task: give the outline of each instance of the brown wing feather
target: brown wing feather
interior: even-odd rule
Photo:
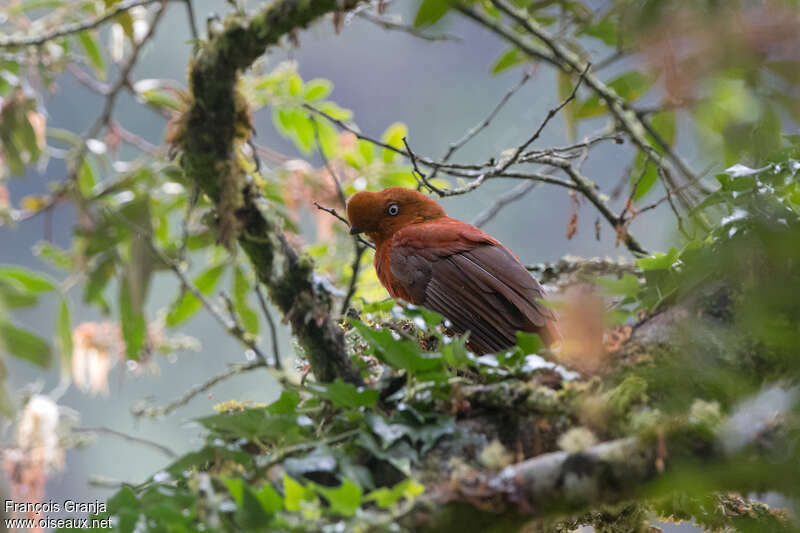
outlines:
[[[554,319],[552,312],[535,300],[544,297],[543,289],[511,253],[501,245],[479,244],[467,250],[440,256],[413,246],[395,246],[390,252],[391,275],[410,301],[440,313],[453,323],[453,329],[460,333],[471,331],[470,346],[476,351],[482,353],[495,352],[515,345],[517,330],[539,333],[548,344],[554,340],[548,322]]]

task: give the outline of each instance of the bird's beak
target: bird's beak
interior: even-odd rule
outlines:
[[[353,224],[350,228],[349,234],[351,235],[355,235],[359,234],[363,232],[364,231],[354,225]]]

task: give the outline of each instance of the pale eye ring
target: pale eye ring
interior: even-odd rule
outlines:
[[[396,204],[392,204],[388,207],[387,211],[390,216],[396,216],[399,212],[399,206]]]

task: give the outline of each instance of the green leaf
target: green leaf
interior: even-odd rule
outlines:
[[[629,71],[617,77],[608,84],[620,97],[630,101],[634,100],[647,93],[651,87],[654,81],[651,77],[645,75],[637,71]]]
[[[658,172],[656,166],[641,151],[636,154],[633,164],[631,168],[631,175],[632,187],[636,188],[635,192],[632,198],[634,202],[638,201],[650,192],[657,181],[658,177]]]
[[[245,409],[241,411],[227,412],[199,418],[195,420],[215,435],[227,439],[234,439],[245,438],[251,441],[262,440],[274,443],[288,442],[293,443],[299,441],[307,431],[305,425],[300,426],[304,419],[300,416],[293,414],[273,414],[267,408],[255,407]]]
[[[403,138],[407,137],[408,130],[404,123],[397,122],[388,127],[382,137],[382,142],[391,146],[401,149],[403,148]],[[395,159],[398,154],[395,152],[387,149],[383,149],[382,156],[384,163],[390,163]]]
[[[577,102],[573,99],[565,106],[563,115],[566,123],[568,138],[574,140],[577,134],[577,113],[578,111]],[[557,87],[559,100],[563,101],[567,99],[573,91],[574,87],[573,77],[559,70],[557,74]]]
[[[527,56],[522,53],[517,47],[511,47],[499,56],[495,61],[490,68],[490,74],[495,75],[517,65],[523,63],[527,60]]]
[[[598,277],[594,278],[595,283],[605,288],[609,294],[613,294],[627,296],[634,296],[639,290],[641,286],[639,279],[631,273],[625,273],[621,279],[615,279],[604,277]]]
[[[331,117],[335,119],[343,121],[349,121],[352,117],[352,111],[343,108],[332,102],[326,101],[319,105],[318,109],[322,111]]]
[[[358,139],[357,142],[358,149],[366,164],[370,164],[374,159],[374,145],[369,141],[361,139]]]
[[[339,487],[331,488],[321,486],[316,489],[328,500],[332,512],[345,516],[353,516],[361,505],[362,497],[362,490],[360,486],[346,478]]]
[[[93,32],[85,31],[78,34],[78,39],[97,75],[99,79],[104,80],[106,79],[106,75],[102,53],[100,46]]]
[[[12,355],[29,361],[42,367],[46,367],[50,365],[52,355],[50,346],[44,339],[5,320],[0,320],[0,348]]]
[[[263,509],[268,513],[274,513],[282,510],[284,506],[283,499],[273,487],[269,483],[265,483],[255,494]]]
[[[58,348],[61,354],[62,368],[62,375],[68,371],[73,352],[73,342],[72,331],[69,308],[65,299],[62,299],[57,319],[57,328],[56,326]]]
[[[414,479],[408,478],[395,485],[391,489],[383,487],[370,492],[364,497],[365,501],[375,501],[377,505],[384,508],[393,507],[402,499],[412,500],[417,496],[425,492],[425,487]]]
[[[678,252],[675,248],[671,248],[668,253],[655,253],[650,256],[637,259],[636,262],[638,267],[645,271],[652,270],[667,270],[671,268],[678,258]]]
[[[419,8],[416,14],[414,22],[414,26],[417,27],[428,25],[432,25],[444,16],[450,8],[452,4],[452,0],[422,0]]]
[[[357,387],[351,384],[343,382],[339,377],[334,382],[326,385],[320,385],[312,390],[318,395],[331,401],[336,407],[351,408],[367,407],[372,408],[376,406],[380,391],[362,386]]]
[[[585,119],[600,116],[607,113],[608,109],[604,101],[602,101],[595,93],[580,104],[576,112],[576,117],[580,119]]]
[[[606,46],[616,46],[618,43],[618,26],[613,12],[605,16],[596,23],[582,30],[581,33],[601,40]]]
[[[170,327],[175,327],[187,320],[202,307],[202,302],[189,292],[185,291],[178,302],[169,311],[166,318],[166,325]],[[224,263],[219,265],[210,267],[193,280],[194,286],[203,294],[207,296],[215,289],[225,269],[226,265]]]
[[[306,84],[304,98],[308,102],[322,100],[328,96],[332,92],[333,84],[329,80],[323,79],[315,79],[310,81]]]
[[[312,501],[316,496],[313,488],[307,488],[284,473],[283,477],[284,503],[286,510],[294,512],[301,510],[301,502],[306,501]]]
[[[48,276],[44,274],[38,273],[22,267],[11,265],[2,265],[0,268],[0,279],[6,278],[15,280],[27,290],[33,292],[44,292],[56,290],[55,282]]]
[[[670,146],[674,145],[676,133],[676,119],[674,111],[670,110],[654,114],[651,121],[651,125],[664,141]],[[654,146],[658,147],[658,144],[654,143]]]
[[[84,157],[77,177],[79,191],[86,198],[93,196],[93,190],[96,182],[94,166],[91,163],[88,157]]]
[[[21,283],[14,279],[10,278],[0,278],[0,309],[4,308],[11,309],[21,308],[31,306],[38,303],[38,295],[35,293],[26,289]]]
[[[395,339],[389,330],[374,330],[356,320],[351,320],[351,323],[359,333],[370,345],[377,357],[394,368],[404,369],[413,374],[427,374],[431,378],[442,377],[435,375],[443,370],[443,361],[440,354],[423,354],[418,344],[412,341]]]
[[[238,266],[234,269],[233,290],[233,295],[234,307],[248,333],[257,335],[259,331],[259,322],[258,315],[254,309],[248,305],[248,297],[250,293],[251,287],[244,271]]]
[[[144,345],[147,327],[146,321],[142,312],[134,308],[130,285],[126,277],[120,284],[120,301],[119,306],[121,327],[126,349],[126,358],[133,360],[138,360],[141,350]]]

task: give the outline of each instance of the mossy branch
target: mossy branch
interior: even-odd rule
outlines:
[[[329,289],[315,276],[311,259],[297,254],[287,243],[278,220],[265,200],[236,162],[236,147],[248,139],[252,129],[248,106],[236,87],[241,73],[283,36],[329,12],[351,9],[358,0],[279,0],[271,3],[253,16],[234,15],[226,20],[223,30],[201,46],[190,67],[189,77],[192,105],[171,130],[170,140],[182,153],[180,164],[188,178],[197,183],[216,205],[221,240],[228,245],[236,238],[249,257],[260,280],[266,287],[271,300],[284,314],[300,344],[305,350],[317,379],[325,383],[338,377],[354,383],[362,379],[344,349],[343,334],[331,315],[334,298]]]

